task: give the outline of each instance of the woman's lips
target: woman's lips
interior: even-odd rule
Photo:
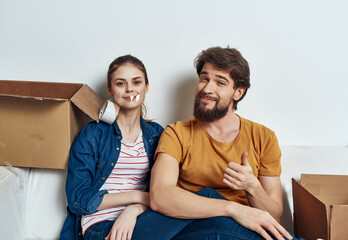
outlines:
[[[132,96],[124,97],[125,100],[131,102],[135,102],[139,101],[140,98],[140,94],[139,94],[135,96]]]

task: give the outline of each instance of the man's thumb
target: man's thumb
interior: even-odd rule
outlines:
[[[249,164],[247,159],[248,153],[246,152],[244,152],[241,157],[241,165],[243,165],[248,166]]]

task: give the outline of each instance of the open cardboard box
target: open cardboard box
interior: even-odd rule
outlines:
[[[308,240],[316,239],[339,240],[348,239],[348,176],[344,175],[324,175],[302,174],[300,183],[293,179],[292,178],[293,192],[294,216],[294,229],[296,237],[302,237]]]
[[[80,130],[87,122],[87,115],[93,119],[99,121],[98,115],[99,111],[105,101],[93,91],[90,87],[85,84],[18,81],[10,81],[0,80],[0,165],[5,165],[5,162],[9,162],[12,166],[63,169],[67,168],[67,164],[70,148],[73,141]]]

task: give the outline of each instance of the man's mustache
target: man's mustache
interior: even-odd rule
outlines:
[[[210,94],[205,94],[205,93],[201,91],[197,94],[197,98],[202,98],[202,97],[204,98],[218,102],[219,100],[220,99],[210,96]]]

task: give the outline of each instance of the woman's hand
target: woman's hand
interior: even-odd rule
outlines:
[[[136,222],[138,216],[147,209],[147,207],[141,204],[134,204],[126,207],[116,220],[108,235],[105,239],[108,240],[130,240],[132,236],[133,230],[135,226]]]

